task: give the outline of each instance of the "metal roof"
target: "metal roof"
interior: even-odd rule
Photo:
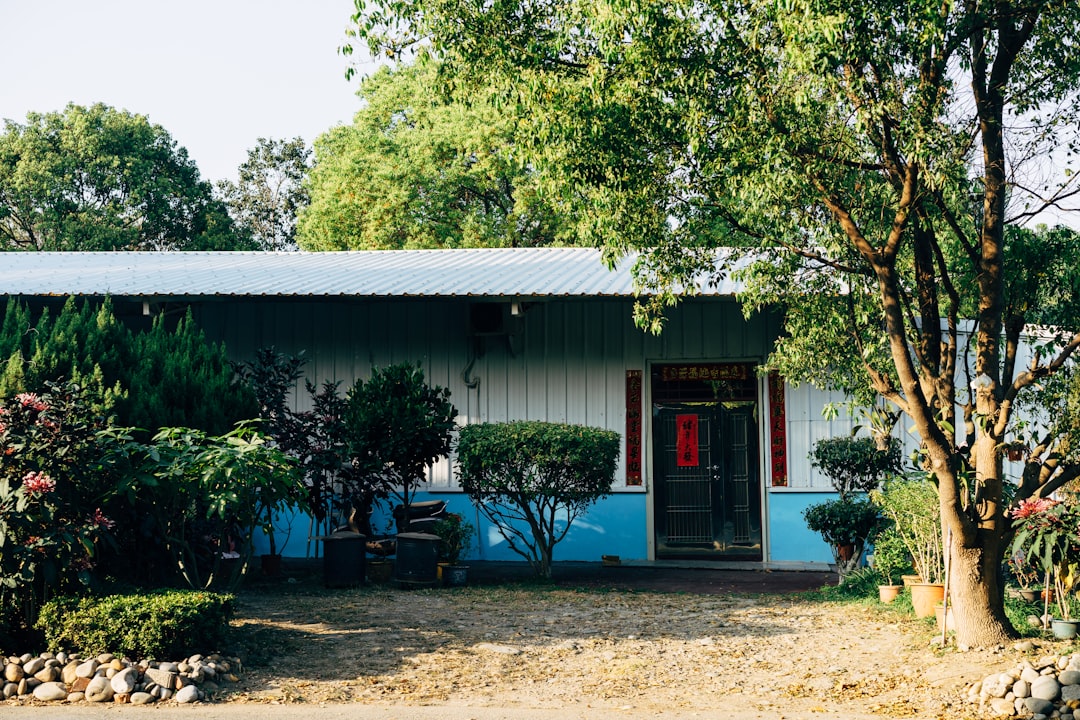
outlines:
[[[45,296],[221,296],[506,297],[633,296],[632,258],[624,258],[613,272],[604,265],[599,250],[588,248],[531,248],[527,249],[480,249],[273,253],[251,252],[4,252],[0,261],[0,295]],[[700,290],[707,295],[731,295],[734,289],[729,282]]]

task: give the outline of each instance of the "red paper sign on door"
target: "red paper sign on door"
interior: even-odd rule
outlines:
[[[676,441],[677,467],[697,467],[699,463],[698,430],[698,415],[676,415],[677,436]]]

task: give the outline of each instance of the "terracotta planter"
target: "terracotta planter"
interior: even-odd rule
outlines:
[[[933,616],[935,612],[935,606],[944,601],[944,585],[933,583],[914,583],[909,586],[913,606],[917,617],[924,618]]]
[[[891,585],[879,585],[879,598],[881,603],[891,603],[897,598],[903,589],[903,585]]]
[[[1026,602],[1033,603],[1042,599],[1042,591],[1039,589],[1022,588],[1018,590],[1019,597]]]
[[[951,604],[946,613],[945,605],[936,605],[934,611],[936,618],[938,632],[944,629],[955,631],[954,616]]]
[[[921,576],[917,575],[903,575],[901,577],[904,587],[909,587],[913,584],[922,582]]]

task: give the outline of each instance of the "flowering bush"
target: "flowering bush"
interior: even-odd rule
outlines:
[[[1060,610],[1066,619],[1070,616],[1069,597],[1080,576],[1080,506],[1047,498],[1035,498],[1021,501],[1011,512],[1015,534],[1011,549],[1011,555],[1022,554],[1028,563],[1035,565],[1053,576]]]
[[[107,542],[114,523],[104,509],[115,491],[101,465],[102,448],[97,434],[105,422],[94,416],[82,386],[70,383],[48,384],[42,394],[23,392],[0,402],[0,625],[11,631],[30,626],[40,604],[50,596],[70,592],[89,583],[103,543]]]

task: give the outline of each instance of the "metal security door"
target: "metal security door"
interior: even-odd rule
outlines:
[[[658,557],[702,557],[761,560],[761,508],[757,454],[757,433],[755,402],[736,402],[665,404],[653,407],[656,546]]]

